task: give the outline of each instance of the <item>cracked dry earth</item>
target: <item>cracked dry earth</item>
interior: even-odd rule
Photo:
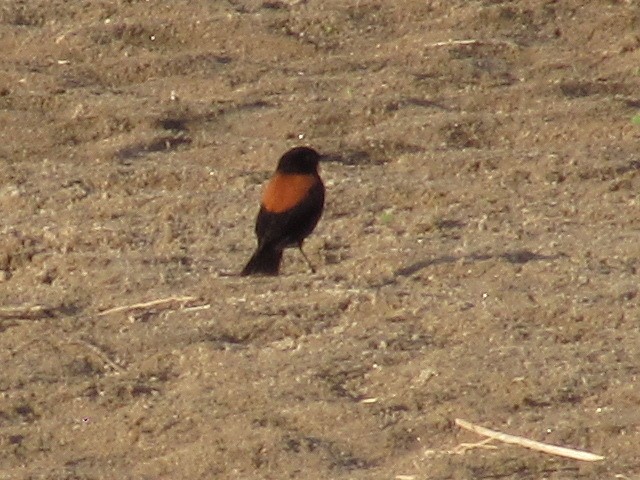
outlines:
[[[640,153],[640,7],[635,1],[362,1],[4,0],[0,8],[0,479],[6,479],[608,479],[640,478]],[[326,213],[305,248],[319,271],[311,275],[297,251],[287,251],[280,278],[241,278],[236,275],[254,248],[253,226],[261,187],[285,149],[304,143],[334,157],[321,168],[327,187]],[[522,437],[603,454],[603,462],[580,462],[493,442],[493,448],[456,449],[483,438],[455,426],[456,417]]]

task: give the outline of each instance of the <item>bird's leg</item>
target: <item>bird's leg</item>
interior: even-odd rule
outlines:
[[[316,273],[316,270],[306,255],[302,248],[302,243],[300,243],[299,242],[298,247],[301,253],[308,265],[312,273]]]

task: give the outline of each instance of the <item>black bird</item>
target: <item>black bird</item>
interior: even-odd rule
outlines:
[[[303,241],[315,228],[323,212],[325,196],[325,188],[318,172],[318,164],[321,157],[314,149],[307,147],[296,147],[286,152],[280,159],[275,172],[265,187],[255,227],[258,245],[254,253],[242,271],[240,275],[278,275],[284,248],[297,247],[307,262],[312,272],[316,272],[302,249]]]

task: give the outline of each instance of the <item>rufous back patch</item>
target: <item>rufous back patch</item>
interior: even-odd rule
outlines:
[[[302,201],[312,187],[318,180],[314,175],[306,174],[282,174],[276,173],[268,183],[263,193],[262,202],[263,207],[268,211],[274,213],[279,213],[284,212],[294,207]]]

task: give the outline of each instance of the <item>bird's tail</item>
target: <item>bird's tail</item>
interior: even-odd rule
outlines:
[[[275,249],[270,246],[262,246],[257,249],[244,268],[241,273],[242,276],[253,275],[278,275],[283,253],[283,251]]]

